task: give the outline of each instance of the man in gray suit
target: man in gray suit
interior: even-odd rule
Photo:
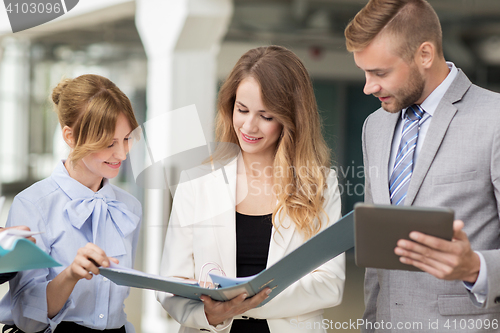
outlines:
[[[422,272],[375,269],[367,269],[365,279],[365,311],[362,331],[371,332],[413,331],[432,332],[477,332],[500,330],[500,224],[499,218],[500,198],[500,95],[473,85],[462,71],[444,59],[440,23],[435,11],[425,0],[370,0],[346,28],[347,49],[353,53],[356,64],[365,72],[366,80],[364,92],[379,98],[382,107],[366,119],[363,130],[363,151],[366,174],[365,201],[370,203],[452,208],[455,212],[454,234],[451,242],[414,232],[410,234],[411,241],[400,240],[394,250],[403,263],[421,268]]]

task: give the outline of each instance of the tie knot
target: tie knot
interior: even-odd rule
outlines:
[[[423,116],[425,111],[418,106],[419,105],[414,104],[409,107],[408,108],[406,112],[406,117],[412,121],[416,121],[415,120],[419,121],[421,120]]]

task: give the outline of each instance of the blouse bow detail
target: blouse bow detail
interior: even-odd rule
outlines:
[[[140,220],[140,218],[129,210],[125,204],[109,197],[104,196],[100,193],[94,193],[93,197],[72,199],[64,206],[64,213],[69,222],[76,228],[81,229],[85,222],[91,217],[92,227],[92,242],[103,249],[108,256],[113,256],[122,255],[127,253],[122,238],[126,237],[134,231]],[[115,240],[112,242],[105,242],[106,238]]]

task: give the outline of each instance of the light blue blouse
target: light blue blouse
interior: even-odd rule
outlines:
[[[35,332],[47,328],[46,332],[54,331],[57,325],[62,321],[69,321],[98,330],[118,328],[126,324],[127,332],[134,332],[133,326],[127,322],[124,310],[124,301],[129,293],[129,288],[117,285],[100,275],[95,276],[90,280],[82,279],[76,285],[68,300],[58,314],[52,320],[47,317],[46,287],[49,282],[73,262],[78,249],[91,242],[103,249],[109,257],[116,257],[123,266],[132,268],[139,236],[142,212],[140,203],[133,196],[104,180],[102,188],[96,193],[69,176],[62,161],[56,168],[51,176],[33,185],[16,196],[10,209],[7,226],[26,225],[33,231],[45,232],[35,236],[38,246],[63,265],[58,267],[20,272],[10,283],[10,290],[0,303],[0,321],[9,324],[15,323],[22,331]]]

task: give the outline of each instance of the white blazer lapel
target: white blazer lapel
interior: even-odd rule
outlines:
[[[214,172],[215,176],[213,180],[217,184],[216,188],[223,189],[224,193],[220,191],[213,191],[211,199],[212,205],[218,205],[222,204],[220,200],[228,201],[223,203],[227,207],[223,213],[215,217],[212,227],[214,232],[217,246],[222,262],[223,269],[228,277],[236,277],[236,237],[235,204],[236,178],[236,161]],[[225,200],[229,197],[229,201]]]
[[[292,240],[293,236],[295,232],[295,225],[287,215],[282,224],[278,227],[277,231],[273,226],[272,231],[267,263],[266,268],[270,267],[285,256]]]
[[[227,194],[223,193],[221,189],[230,193],[231,203],[231,209],[216,217],[212,226],[213,227],[218,251],[221,258],[224,271],[228,277],[236,277],[236,211],[235,213],[236,201],[237,164],[236,160],[222,169],[217,170],[211,180],[207,185],[211,188],[218,190],[213,191],[210,200],[210,205],[214,205],[220,200],[227,197]],[[285,256],[292,241],[295,230],[295,225],[287,215],[278,229],[272,228],[272,232],[268,257],[267,266],[268,268]],[[225,186],[221,186],[223,181]]]

